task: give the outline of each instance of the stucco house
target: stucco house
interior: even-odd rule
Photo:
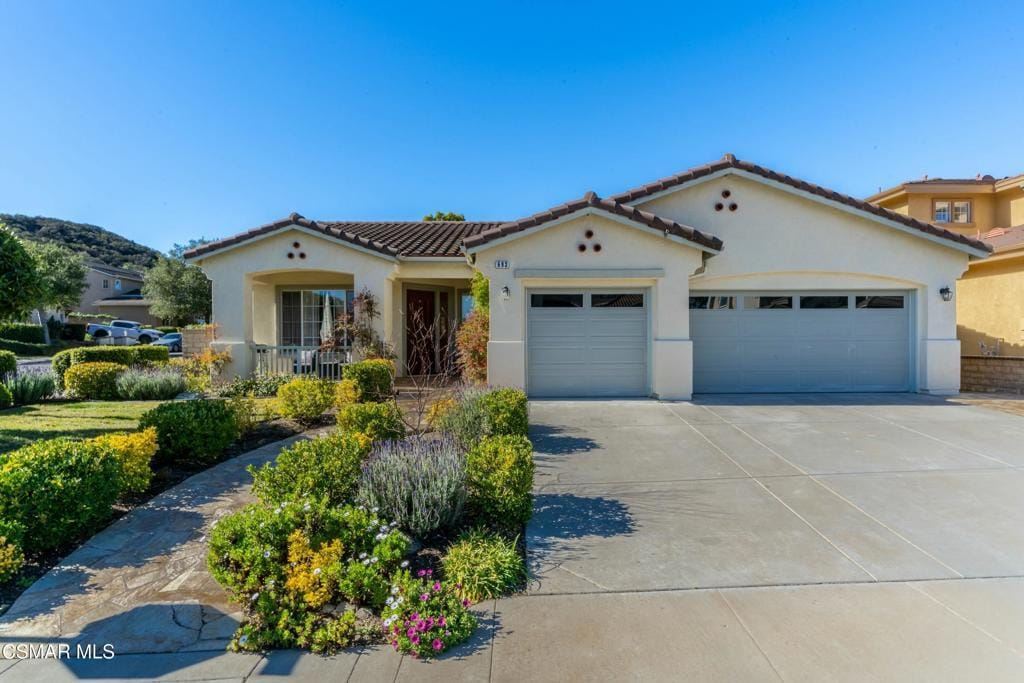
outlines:
[[[964,355],[989,355],[1024,356],[1024,174],[998,179],[990,175],[956,179],[928,178],[905,182],[868,197],[867,201],[917,219],[934,223],[952,231],[980,239],[993,248],[993,254],[985,259],[972,261],[968,271],[956,285],[958,332]]]
[[[524,387],[531,396],[650,396],[687,400],[694,392],[859,391],[913,391],[947,394],[958,391],[960,352],[952,290],[973,259],[988,258],[991,248],[982,241],[726,155],[718,161],[605,198],[593,194],[512,222],[330,222],[310,220],[297,214],[188,252],[213,281],[213,312],[221,346],[232,352],[232,372],[250,373],[271,348],[316,350],[324,317],[342,312],[357,291],[368,287],[383,305],[378,332],[393,341],[403,368],[414,311],[458,325],[474,268],[490,279],[489,383]]]
[[[145,275],[136,271],[111,266],[96,260],[87,260],[86,288],[83,292],[79,305],[75,309],[78,313],[111,315],[117,318],[131,320],[149,325],[160,322],[149,313],[150,302],[143,298],[141,291]]]

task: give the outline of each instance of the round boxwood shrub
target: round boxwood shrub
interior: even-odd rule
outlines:
[[[333,383],[328,380],[309,377],[299,377],[280,386],[277,392],[277,401],[278,409],[281,415],[301,423],[308,424],[314,422],[332,406],[334,395]]]
[[[4,350],[0,350],[0,378],[6,375],[16,373],[17,369],[17,359],[15,353]]]
[[[9,388],[4,384],[0,383],[0,409],[9,408],[13,403],[13,397]]]
[[[126,369],[122,364],[108,362],[87,362],[72,365],[65,374],[64,379],[66,391],[73,397],[85,399],[104,400],[113,400],[118,398],[117,385],[117,376]]]
[[[528,403],[525,392],[520,389],[510,388],[500,388],[486,392],[480,399],[488,417],[488,434],[493,435],[527,435],[529,426]]]
[[[156,458],[161,461],[191,466],[211,464],[221,459],[224,451],[239,435],[237,421],[231,408],[224,400],[189,400],[165,403],[143,414],[139,423],[140,428],[156,427],[159,447]]]
[[[119,496],[122,479],[120,463],[108,448],[93,442],[59,438],[39,441],[9,453],[0,455],[0,519],[18,523],[24,530],[22,547],[27,554],[62,548],[79,539],[97,532],[111,517],[113,504]]]
[[[350,404],[340,409],[337,415],[337,421],[339,428],[351,432],[357,432],[365,434],[373,441],[377,441],[402,438],[405,433],[405,429],[400,408],[393,401],[384,403],[356,403]]]
[[[345,365],[342,371],[343,379],[355,382],[360,400],[371,401],[381,401],[391,396],[395,371],[393,362],[386,359],[371,359]]]
[[[531,442],[525,437],[516,435],[501,435],[484,438],[467,453],[467,484],[469,492],[469,508],[472,515],[482,523],[505,528],[516,528],[526,523],[532,515],[532,498],[531,494],[534,474],[533,449]]]
[[[331,505],[340,505],[350,503],[355,495],[362,464],[368,450],[366,441],[350,433],[337,431],[329,435],[299,442],[281,451],[274,464],[267,463],[257,470],[253,465],[248,468],[254,479],[253,492],[260,501],[266,504],[276,504],[310,498],[324,499]]]

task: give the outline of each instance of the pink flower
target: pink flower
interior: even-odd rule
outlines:
[[[440,582],[435,582],[433,585],[433,590],[436,592],[440,592],[441,588],[441,586]]]
[[[427,570],[421,569],[417,571],[417,576],[422,577],[426,576],[428,574]]]
[[[420,597],[421,601],[425,602],[429,600],[431,596],[427,593],[422,593]]]
[[[417,629],[420,631],[424,631],[428,629],[427,622],[424,620],[420,620],[417,624]]]
[[[432,576],[432,570],[429,569],[425,572],[428,577]]]
[[[463,599],[462,601],[462,605],[465,607],[467,607],[470,605],[470,601],[467,599]]]
[[[410,656],[415,659],[419,656],[417,652],[413,651],[411,653],[410,651]]]
[[[434,639],[432,642],[432,646],[435,651],[439,651],[443,649],[443,642],[439,639]]]
[[[415,645],[418,645],[420,642],[420,637],[418,634],[414,634],[414,635],[410,637],[410,641]]]
[[[410,617],[411,622],[412,621],[417,621],[420,619],[420,615],[417,613],[413,613]]]
[[[446,625],[446,621],[444,616],[441,616],[437,622],[441,627],[445,627]]]
[[[407,636],[411,638],[415,637],[419,637],[418,636],[415,628],[410,628],[407,632]]]
[[[426,628],[432,628],[435,622],[434,618],[432,617],[428,617],[428,618],[425,623],[426,623]]]

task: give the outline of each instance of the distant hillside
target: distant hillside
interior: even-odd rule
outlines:
[[[0,222],[5,223],[23,238],[38,242],[55,242],[76,251],[81,252],[110,266],[141,270],[152,267],[159,252],[97,226],[44,217],[33,217],[0,213]]]

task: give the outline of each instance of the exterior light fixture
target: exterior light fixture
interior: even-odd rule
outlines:
[[[953,292],[950,287],[946,286],[941,288],[939,292],[942,298],[946,302],[950,302],[953,298]]]
[[[502,287],[501,293],[503,300],[509,300],[511,295],[511,290],[507,285]]]

